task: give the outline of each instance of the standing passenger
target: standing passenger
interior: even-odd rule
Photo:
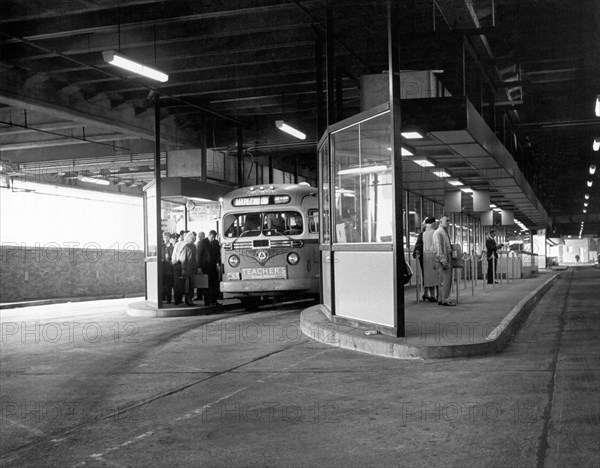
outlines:
[[[162,288],[162,300],[168,304],[170,304],[172,299],[173,277],[173,269],[172,260],[173,246],[170,242],[171,236],[168,232],[163,232],[163,242],[161,246]]]
[[[205,233],[201,231],[198,235],[198,238],[195,244],[196,248],[196,254],[197,264],[199,268],[201,268],[203,255],[203,242],[205,238]],[[195,300],[197,301],[201,301],[206,291],[204,288],[197,288]]]
[[[191,282],[193,277],[196,273],[198,268],[196,257],[196,248],[194,244],[195,238],[195,234],[192,232],[188,232],[185,237],[183,242],[184,242],[179,254],[179,259],[181,263],[182,275],[187,281],[187,288],[185,292],[185,305],[195,305],[193,301]]]
[[[486,238],[486,246],[488,266],[487,271],[487,284],[493,284],[495,280],[494,279],[494,274],[497,270],[497,261],[498,257],[497,250],[498,248],[502,248],[503,244],[496,244],[495,238],[495,230],[493,227]]]
[[[434,260],[435,258],[433,244],[433,238],[436,228],[436,222],[435,217],[429,217],[425,219],[425,230],[423,233],[423,272],[424,300],[427,300],[431,302],[438,302],[439,292],[438,294],[439,277],[434,266]]]
[[[456,303],[450,300],[450,294],[452,278],[452,253],[450,239],[447,229],[449,225],[449,217],[443,214],[439,222],[439,227],[433,234],[433,250],[434,264],[439,276],[440,288],[438,296],[438,304],[446,306],[456,306]]]
[[[208,275],[208,290],[206,295],[205,293],[205,305],[222,305],[217,302],[219,294],[219,272],[221,260],[220,247],[219,243],[216,239],[217,231],[211,230],[207,238],[203,242],[203,255],[201,267],[203,272]]]

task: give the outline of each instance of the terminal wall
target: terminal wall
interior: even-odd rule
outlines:
[[[145,290],[144,279],[144,253],[138,250],[124,250],[102,249],[91,244],[83,248],[71,248],[67,245],[61,247],[57,244],[31,247],[12,243],[5,243],[1,246],[0,265],[0,303],[58,298],[143,295]]]

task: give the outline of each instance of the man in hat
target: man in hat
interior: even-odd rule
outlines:
[[[495,240],[495,228],[491,228],[486,238],[486,246],[488,266],[487,273],[487,284],[494,284],[494,277],[497,267],[497,260],[498,258],[497,249],[503,247],[503,244],[497,244]]]
[[[456,303],[450,300],[450,295],[452,280],[452,252],[450,238],[447,230],[449,226],[449,216],[445,214],[439,218],[439,226],[434,232],[432,237],[433,245],[434,264],[439,276],[439,283],[438,304],[444,306],[456,306]]]

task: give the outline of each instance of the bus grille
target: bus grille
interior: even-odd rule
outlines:
[[[302,247],[304,243],[300,240],[282,239],[278,240],[270,239],[259,239],[255,240],[251,240],[235,241],[231,243],[222,244],[225,251],[249,249],[272,248],[298,248]]]

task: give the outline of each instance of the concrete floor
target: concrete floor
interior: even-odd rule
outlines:
[[[2,310],[0,466],[170,467],[185,466],[262,466],[543,467],[600,466],[600,325],[598,305],[600,297],[600,270],[588,266],[566,271],[529,316],[517,338],[500,354],[482,357],[420,361],[395,360],[336,348],[310,340],[299,331],[299,309],[290,306],[254,312],[163,319],[128,317],[125,310],[131,299]]]

